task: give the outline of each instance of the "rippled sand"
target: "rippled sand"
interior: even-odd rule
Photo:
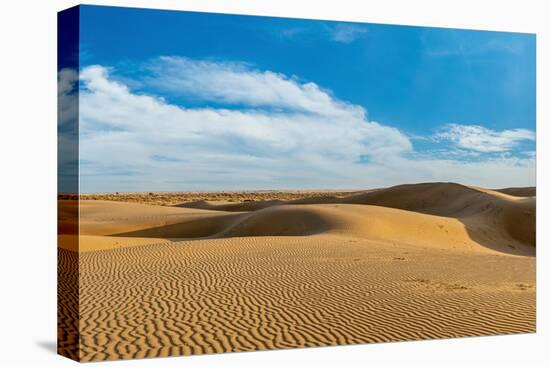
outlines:
[[[535,331],[535,280],[534,197],[516,197],[493,191],[448,184],[432,184],[428,187],[416,185],[391,191],[366,193],[342,199],[317,198],[272,205],[237,203],[239,211],[226,206],[222,210],[209,203],[167,207],[104,201],[81,201],[81,230],[80,247],[73,241],[60,241],[59,260],[61,353],[84,361],[272,349],[531,332]],[[80,322],[73,319],[80,308]]]

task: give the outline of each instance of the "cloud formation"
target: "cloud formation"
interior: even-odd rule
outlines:
[[[78,118],[78,71],[66,68],[58,71],[58,144],[57,148],[58,180],[58,187],[60,192],[75,193],[78,189],[78,181],[77,177],[78,171]]]
[[[515,148],[523,141],[535,141],[535,132],[524,129],[517,129],[498,131],[493,130],[477,125],[448,124],[439,132],[435,136],[435,140],[446,140],[451,142],[460,148],[482,153],[503,152],[511,151]]]
[[[368,34],[368,26],[364,24],[358,23],[328,22],[322,22],[315,24],[303,24],[300,26],[277,28],[275,33],[273,34],[282,39],[292,40],[299,39],[328,41],[346,44],[351,43],[359,39],[365,38]]]
[[[149,85],[155,86],[165,92],[196,97],[210,101],[232,104],[240,104],[250,107],[268,107],[298,111],[321,115],[355,115],[354,118],[363,118],[365,113],[363,108],[345,103],[334,98],[327,92],[314,83],[301,83],[295,78],[291,78],[279,73],[255,70],[243,63],[214,62],[197,60],[181,57],[160,57],[149,63],[149,69],[153,74],[146,80]]]
[[[343,43],[350,43],[361,37],[364,37],[368,32],[367,26],[357,24],[338,23],[330,27],[331,40]]]
[[[191,96],[215,103],[225,103],[227,107],[209,107],[191,108],[167,102],[164,98],[134,91],[112,75],[117,71],[98,65],[85,67],[80,73],[80,127],[81,187],[83,191],[212,190],[307,188],[363,188],[424,181],[451,181],[488,186],[526,185],[534,182],[534,157],[495,157],[477,162],[465,162],[416,154],[409,138],[397,129],[368,119],[364,108],[341,101],[315,84],[274,72],[257,70],[240,63],[220,63],[172,57],[163,57],[149,62],[150,76],[139,81],[167,94]]]

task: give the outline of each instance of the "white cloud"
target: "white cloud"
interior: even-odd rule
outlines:
[[[339,23],[329,28],[329,32],[333,41],[344,43],[350,43],[358,38],[363,37],[368,33],[367,27],[363,25],[355,24],[351,24]]]
[[[280,29],[276,29],[275,33],[279,38],[292,40],[297,38],[310,40],[328,40],[334,42],[349,44],[360,38],[365,38],[368,33],[368,26],[364,24],[356,23],[330,22],[323,22],[313,26],[311,24],[294,27],[285,27]]]
[[[314,83],[300,84],[273,73],[231,69],[232,77],[225,81],[226,93],[229,99],[228,90],[234,90],[244,82],[236,76],[241,74],[250,91],[238,94],[230,100],[238,102],[254,101],[251,90],[288,88],[296,97],[288,100],[288,95],[268,92],[261,98],[262,104],[276,106],[285,105],[289,110],[275,112],[258,109],[238,110],[205,108],[189,109],[169,104],[158,98],[133,93],[124,85],[110,78],[108,69],[100,66],[90,66],[81,71],[82,88],[80,95],[81,158],[96,163],[83,165],[82,174],[89,175],[123,172],[127,173],[146,172],[147,177],[175,181],[184,177],[186,182],[216,182],[212,171],[229,171],[235,174],[234,181],[242,174],[241,185],[273,184],[283,186],[289,181],[296,181],[292,185],[306,184],[312,186],[325,184],[320,178],[329,174],[335,179],[348,176],[349,172],[339,170],[365,156],[374,161],[409,152],[413,148],[407,137],[394,128],[368,121],[362,108],[338,102],[322,91]],[[211,75],[202,75],[194,68],[195,84],[213,80]],[[219,94],[210,94],[211,88],[197,89],[201,97],[218,98]],[[210,65],[201,72],[207,74],[218,71]],[[170,71],[174,85],[180,85],[176,73]],[[177,164],[178,170],[173,172],[176,160],[186,160]],[[176,158],[159,160],[158,156]],[[273,180],[274,175],[280,177],[278,182]],[[186,80],[187,72],[181,77]]]
[[[66,68],[58,71],[58,144],[57,148],[58,152],[58,185],[60,192],[69,192],[73,193],[77,191],[77,181],[75,177],[77,172],[78,164],[77,160],[78,154],[78,74],[76,70]]]
[[[171,93],[176,93],[183,87],[185,94],[208,100],[242,104],[242,109],[206,108],[188,108],[168,103],[164,99],[134,92],[110,75],[113,71],[102,66],[89,66],[80,71],[80,126],[81,188],[85,191],[210,190],[306,188],[361,188],[392,185],[407,182],[436,181],[453,181],[484,186],[528,185],[534,183],[534,158],[501,157],[481,162],[465,162],[425,157],[416,157],[410,139],[396,128],[367,120],[364,108],[340,101],[313,83],[303,83],[281,74],[251,69],[245,65],[196,61],[189,59],[162,58],[157,60],[155,85],[159,88],[167,88],[166,82],[172,81]],[[166,74],[162,73],[161,65],[166,67]]]
[[[71,122],[74,122],[78,116],[78,101],[77,97],[78,75],[76,70],[68,68],[64,68],[58,72],[58,116],[59,120],[58,123],[61,127]]]
[[[453,143],[460,148],[482,153],[501,152],[506,152],[514,149],[522,141],[535,141],[535,132],[524,129],[517,129],[497,131],[488,129],[478,125],[470,125],[448,124],[439,132],[433,137],[437,140],[447,140]]]
[[[159,57],[149,64],[149,68],[154,73],[152,77],[147,78],[147,83],[169,93],[191,96],[211,101],[234,104],[243,104],[249,107],[271,107],[283,109],[289,109],[321,115],[355,115],[354,118],[362,119],[366,113],[363,108],[345,103],[337,100],[314,83],[301,83],[297,80],[278,73],[254,70],[243,63],[235,63],[203,61],[199,61],[181,57]]]

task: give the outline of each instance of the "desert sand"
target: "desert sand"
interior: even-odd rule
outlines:
[[[108,195],[89,196],[80,203],[80,236],[75,240],[74,224],[75,200],[60,200],[59,280],[62,321],[60,327],[68,342],[59,346],[83,361],[320,346],[470,336],[535,332],[535,206],[534,187],[491,190],[448,183],[427,183],[356,192],[284,193],[223,195],[165,196],[151,201],[152,194],[119,194],[111,201]],[[71,318],[76,307],[80,309],[80,322]]]

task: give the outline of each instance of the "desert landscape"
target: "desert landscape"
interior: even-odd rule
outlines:
[[[60,331],[65,336],[59,348],[73,348],[63,353],[85,361],[229,352],[534,332],[536,327],[535,271],[536,235],[535,188],[486,189],[451,183],[424,183],[361,191],[276,191],[193,193],[108,193],[59,198],[59,267]],[[71,310],[79,308],[80,320],[71,319]],[[80,227],[74,224],[80,214]]]

